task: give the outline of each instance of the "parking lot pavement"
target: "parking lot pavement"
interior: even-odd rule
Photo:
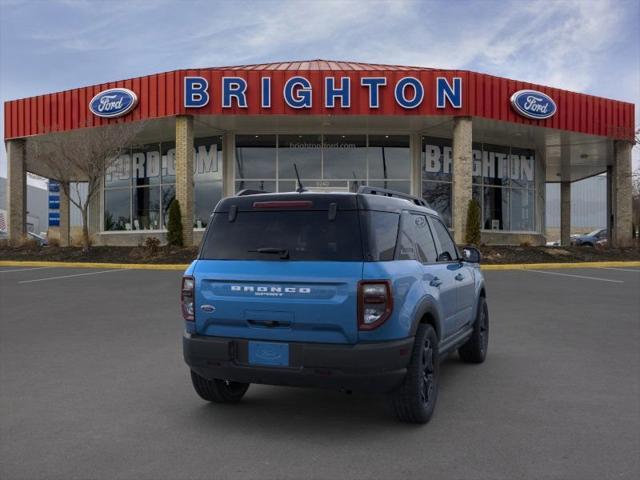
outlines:
[[[181,355],[181,317],[177,306],[180,272],[88,269],[23,269],[3,266],[0,270],[0,478],[55,479],[317,478],[322,479],[352,478],[567,479],[640,478],[640,269],[584,269],[532,271],[491,271],[486,273],[491,321],[490,355],[484,365],[464,365],[454,355],[443,362],[441,388],[436,412],[430,424],[418,427],[397,423],[389,416],[383,396],[347,395],[338,392],[253,385],[240,406],[207,405],[193,393]]]

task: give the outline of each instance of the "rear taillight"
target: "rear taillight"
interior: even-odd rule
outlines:
[[[195,281],[193,277],[189,276],[185,276],[182,278],[181,297],[181,304],[183,317],[185,321],[194,321],[194,291]]]
[[[393,307],[393,300],[391,290],[391,283],[387,280],[376,280],[372,281],[360,281],[358,287],[358,326],[360,330],[372,330],[378,327],[382,324],[390,317]]]

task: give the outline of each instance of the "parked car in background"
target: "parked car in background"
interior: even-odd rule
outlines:
[[[598,242],[607,241],[608,237],[607,229],[597,229],[587,234],[583,235],[572,236],[571,243],[576,246],[587,246],[594,247],[596,244],[601,245],[603,244]]]

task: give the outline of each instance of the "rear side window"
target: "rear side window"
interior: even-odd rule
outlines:
[[[364,222],[368,225],[368,239],[369,259],[372,261],[388,261],[393,260],[398,232],[399,216],[397,213],[374,211],[366,211],[362,213]]]
[[[398,260],[417,260],[423,263],[435,262],[437,256],[435,246],[427,220],[426,216],[418,214],[406,213],[403,217],[402,225],[399,242],[400,246],[398,256]]]
[[[437,238],[439,245],[439,261],[453,261],[458,259],[457,249],[447,229],[441,221],[435,218],[430,218],[433,234]]]
[[[336,261],[362,261],[363,257],[358,213],[354,211],[338,211],[335,219],[329,220],[328,211],[281,211],[239,212],[232,222],[227,213],[216,213],[207,231],[200,258],[214,260],[313,260]]]

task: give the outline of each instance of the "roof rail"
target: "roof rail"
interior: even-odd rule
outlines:
[[[234,195],[237,196],[244,196],[260,194],[271,193],[266,191],[251,189],[244,189],[239,191]]]
[[[387,189],[368,186],[360,186],[357,192],[359,194],[365,194],[378,195],[397,198],[407,200],[417,205],[429,208],[429,206],[425,200],[421,198],[410,195],[405,193]]]

